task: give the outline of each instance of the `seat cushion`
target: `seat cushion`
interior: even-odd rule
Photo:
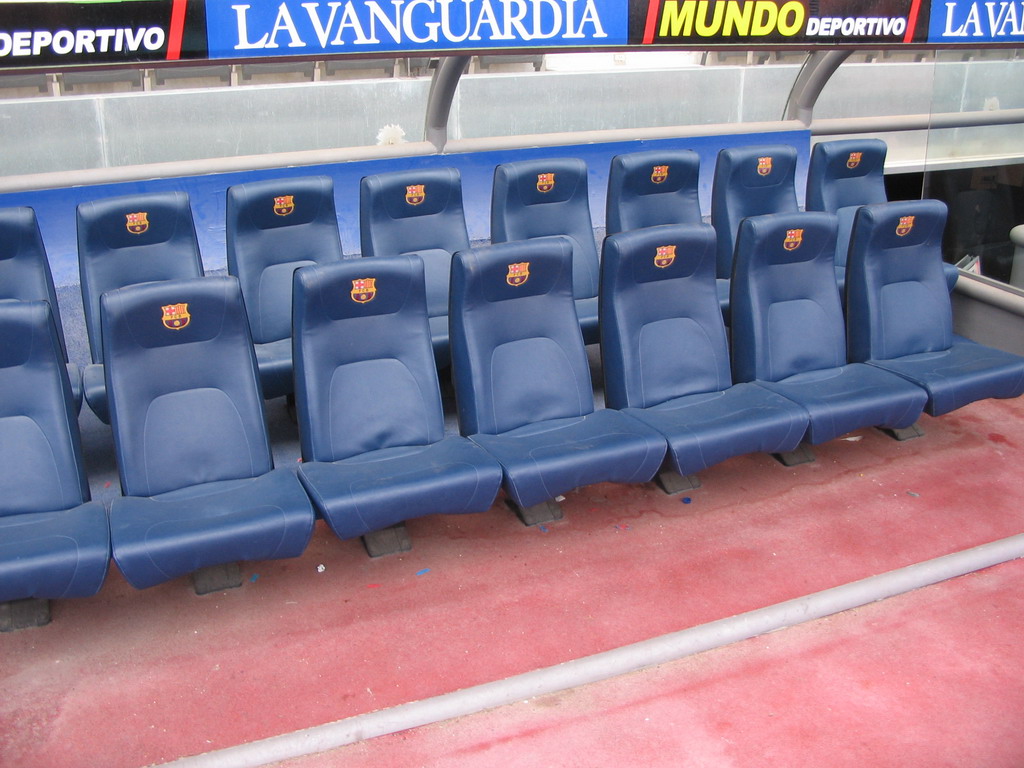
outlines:
[[[638,483],[650,480],[660,467],[666,451],[665,439],[650,427],[617,411],[602,409],[581,417],[558,419],[525,425],[498,435],[476,434],[470,437],[503,465],[505,490],[519,506],[526,508],[551,499],[572,489],[600,482]]]
[[[292,363],[292,342],[290,337],[275,341],[254,345],[262,390],[264,399],[271,399],[291,393],[294,389]]]
[[[734,456],[757,452],[785,452],[795,450],[806,432],[809,418],[803,408],[790,400],[757,385],[744,383],[719,392],[696,394],[673,399],[651,408],[627,408],[623,412],[652,427],[666,437],[673,468],[682,475],[694,474]]]
[[[777,382],[759,381],[758,384],[799,404],[808,412],[809,426],[806,439],[810,444],[819,444],[864,427],[904,428],[913,424],[922,413],[928,394],[921,388],[891,373],[863,364],[849,364],[844,366],[797,374]]]
[[[258,477],[207,483],[151,497],[118,497],[111,503],[110,518],[113,557],[127,580],[136,588],[146,588],[192,572],[203,567],[245,560],[265,560],[299,556],[311,537],[315,517],[307,495],[294,472],[289,469],[277,469]]]
[[[38,513],[29,513],[0,517],[0,603],[28,598],[49,599],[92,596],[98,592],[107,573],[110,555],[110,538],[105,508],[101,502],[90,502],[68,510]]]
[[[928,396],[927,411],[930,415],[938,416],[983,398],[1011,398],[1024,394],[1024,358],[966,340],[955,341],[949,350],[916,354],[888,360],[870,361],[871,365],[896,374],[925,389]]]
[[[449,437],[431,445],[383,449],[336,462],[306,462],[299,467],[299,477],[313,501],[315,508],[340,538],[353,538],[397,524],[408,519],[433,514],[454,514],[486,511],[491,505],[500,487],[502,476],[501,467],[479,447],[465,438]]]

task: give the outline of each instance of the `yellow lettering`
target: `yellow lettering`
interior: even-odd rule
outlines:
[[[723,36],[734,34],[746,36],[750,34],[750,28],[752,15],[754,8],[754,2],[746,2],[741,5],[738,3],[728,3],[726,8],[724,25],[722,31]]]
[[[693,28],[693,21],[694,3],[690,0],[685,0],[681,3],[677,0],[666,0],[663,7],[659,36],[691,36]]]

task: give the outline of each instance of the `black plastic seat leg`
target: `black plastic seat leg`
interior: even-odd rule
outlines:
[[[509,498],[507,504],[527,527],[555,521],[563,519],[563,511],[556,500],[548,500],[529,507],[521,507]]]
[[[48,600],[44,599],[29,598],[0,603],[0,632],[10,632],[22,629],[44,626],[50,623],[51,619],[50,605]]]
[[[805,443],[801,443],[795,450],[788,452],[781,452],[772,454],[779,462],[788,467],[808,463],[814,462],[816,458],[809,444]]]
[[[411,539],[404,523],[399,524],[365,534],[361,538],[365,549],[370,557],[376,557],[410,551],[412,547]]]
[[[696,489],[701,486],[701,482],[697,475],[692,475],[684,476],[672,469],[664,468],[655,476],[655,482],[662,491],[669,495],[675,495],[690,490]]]
[[[196,595],[205,595],[211,593],[241,587],[242,579],[240,564],[235,562],[201,568],[191,574],[194,588]]]
[[[880,428],[883,432],[898,441],[904,441],[924,436],[924,432],[917,422],[908,427],[899,429],[885,428]]]

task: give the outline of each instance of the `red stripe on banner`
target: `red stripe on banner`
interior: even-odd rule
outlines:
[[[173,0],[169,33],[168,37],[167,60],[180,60],[181,54],[187,4],[187,0]]]
[[[650,44],[653,42],[654,34],[657,18],[657,14],[661,0],[649,0],[649,4],[642,43],[645,44]]]
[[[906,33],[904,37],[904,43],[912,43],[920,10],[921,0],[913,0],[908,18],[908,21]]]

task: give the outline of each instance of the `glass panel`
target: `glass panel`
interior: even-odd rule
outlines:
[[[773,66],[745,66],[748,54],[744,52],[743,66],[717,64],[718,59],[698,53],[669,52],[661,53],[577,54],[546,55],[546,72],[510,75],[470,74],[461,79],[449,134],[453,139],[580,131],[753,122],[780,119],[786,99],[805,56],[765,56]]]
[[[1021,126],[1016,124],[930,130],[923,185],[924,196],[943,200],[950,207],[944,246],[945,259],[975,273],[1024,288],[1024,246],[1018,255],[1010,236],[1011,228],[1024,223],[1024,144]],[[987,50],[983,51],[944,51],[937,55],[932,110],[934,114],[1024,109],[1024,59],[1017,58],[1014,50]]]

